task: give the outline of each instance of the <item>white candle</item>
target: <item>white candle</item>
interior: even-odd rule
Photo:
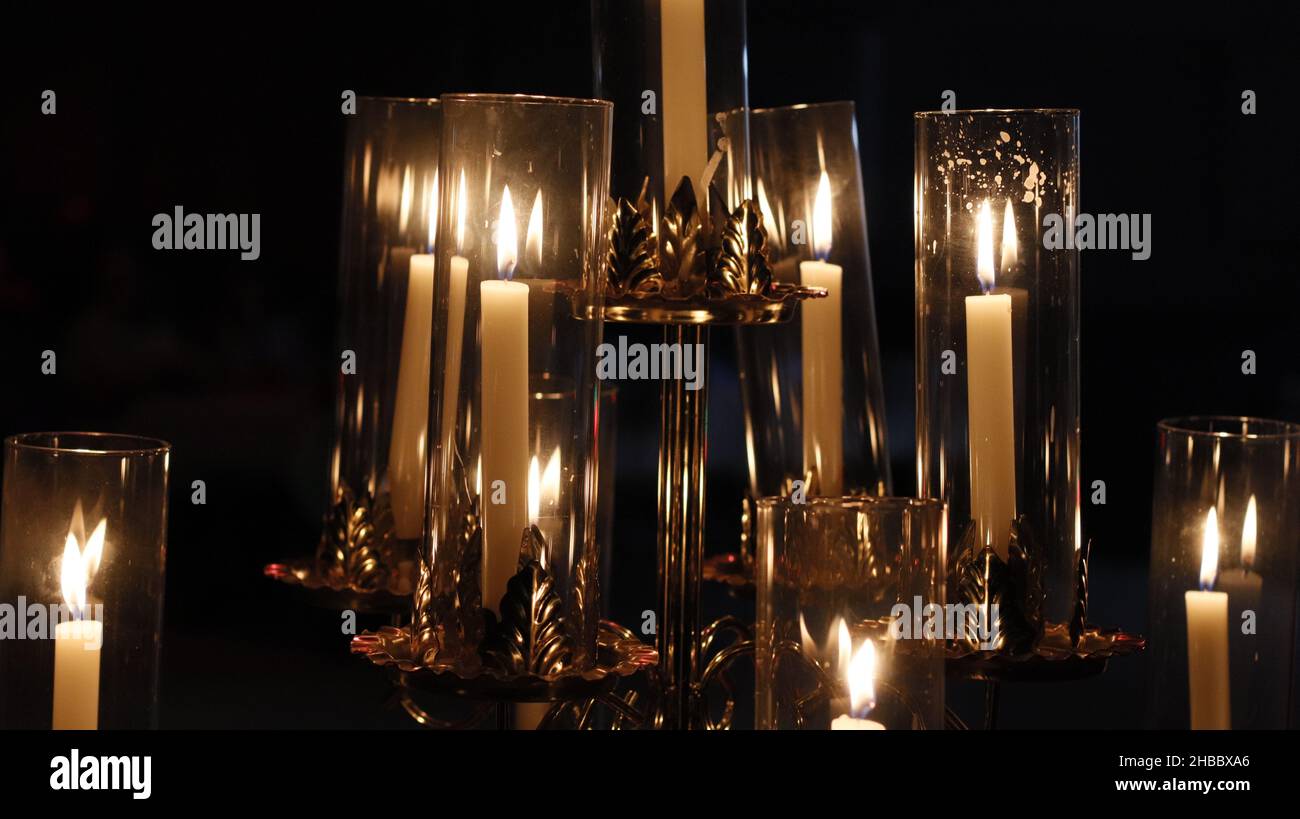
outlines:
[[[660,0],[662,76],[661,96],[658,102],[663,124],[662,129],[665,198],[672,196],[683,176],[689,177],[696,187],[696,200],[705,208],[704,192],[698,188],[708,159],[708,124],[704,0]]]
[[[822,171],[814,204],[812,237],[817,260],[800,262],[800,275],[803,286],[827,288],[827,298],[806,300],[801,307],[802,368],[803,460],[805,474],[815,475],[813,490],[819,496],[840,496],[843,491],[843,409],[842,306],[842,267],[825,262],[830,252],[832,236],[832,213],[829,177]]]
[[[103,637],[103,624],[93,619],[78,619],[57,624],[54,629],[55,649],[52,724],[53,730],[95,730],[98,726],[100,660]],[[87,588],[101,561],[106,533],[106,520],[101,520],[82,549],[73,530],[67,535],[61,567],[61,587],[66,604],[76,618],[83,618],[87,608]],[[74,515],[73,529],[80,530],[81,511],[79,505]]]
[[[1001,558],[1007,559],[1011,522],[1016,516],[1016,498],[1014,418],[1014,379],[1012,331],[1012,295],[986,293],[982,295],[966,297],[967,372],[971,513],[975,522],[980,546],[991,546]],[[994,277],[991,207],[986,199],[981,208],[977,220],[977,273],[985,291],[992,288]]]
[[[77,620],[55,625],[55,664],[52,725],[53,730],[96,730],[98,725],[100,661],[103,631],[102,623],[92,620]]]
[[[1207,515],[1203,538],[1200,580],[1202,590],[1184,592],[1187,615],[1190,723],[1192,730],[1231,728],[1228,653],[1228,594],[1209,590],[1217,572],[1219,537],[1216,511],[1212,506]]]
[[[885,730],[885,726],[879,722],[865,718],[875,705],[874,682],[876,671],[876,654],[873,640],[867,638],[853,653],[847,672],[847,681],[849,689],[850,712],[837,717],[832,721],[831,730]],[[847,628],[841,620],[840,638],[842,647],[849,639]]]
[[[835,731],[846,730],[885,730],[885,726],[879,722],[867,719],[858,719],[845,715],[840,715],[833,720],[831,726],[831,730]]]
[[[482,306],[482,348],[481,369],[482,421],[481,430],[484,495],[483,606],[496,612],[510,578],[517,572],[521,536],[528,524],[527,509],[529,379],[528,374],[528,285],[508,280],[517,262],[517,243],[514,211],[508,187],[504,189],[497,233],[498,272],[504,279],[480,282]],[[504,499],[496,486],[499,480],[504,484]]]
[[[424,519],[424,488],[427,442],[429,383],[434,284],[434,256],[427,254],[416,254],[411,257],[396,400],[389,457],[390,495],[396,535],[403,540],[420,537]]]

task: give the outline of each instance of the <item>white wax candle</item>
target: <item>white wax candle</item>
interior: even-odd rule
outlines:
[[[410,269],[389,461],[390,495],[396,535],[403,540],[421,536],[424,517],[424,488],[427,442],[429,383],[434,283],[434,256],[427,254],[415,254],[410,259]]]
[[[844,730],[885,730],[885,726],[881,723],[871,720],[854,718],[848,715],[841,715],[833,720],[831,726],[831,731]]]
[[[839,496],[843,491],[843,410],[842,307],[842,267],[821,261],[802,261],[799,266],[802,285],[812,287],[825,287],[828,291],[827,298],[806,300],[801,304],[802,366],[803,461],[805,472],[816,475],[815,492],[821,496]]]
[[[965,298],[967,355],[968,433],[971,515],[977,526],[978,546],[991,546],[1002,559],[1007,559],[1011,521],[1016,517],[1016,489],[1012,297],[1007,294],[984,294]],[[993,278],[992,223],[987,200],[981,209],[977,232],[978,254],[977,267],[981,282],[991,286]]]
[[[658,102],[663,124],[662,129],[665,198],[672,196],[683,176],[689,177],[696,187],[696,197],[702,208],[707,208],[699,183],[708,161],[708,124],[704,0],[660,0],[662,88]]]
[[[529,380],[528,375],[528,286],[522,282],[493,280],[480,282],[482,306],[482,423],[481,428],[484,502],[483,606],[496,612],[509,580],[517,571],[521,537],[528,523],[527,492],[529,460],[528,435]],[[505,502],[497,503],[496,481],[504,481]]]
[[[53,730],[96,730],[98,725],[100,661],[103,631],[102,623],[94,620],[80,620],[60,623],[55,626],[55,651],[52,726]]]
[[[1210,729],[1229,729],[1231,721],[1229,679],[1228,614],[1228,594],[1209,590],[1217,573],[1219,545],[1219,536],[1216,510],[1212,506],[1207,514],[1203,535],[1200,577],[1201,590],[1184,592],[1187,617],[1190,726],[1193,730]]]
[[[1187,614],[1190,723],[1193,730],[1230,728],[1228,644],[1227,634],[1228,614],[1228,595],[1222,591],[1188,591],[1184,593]]]

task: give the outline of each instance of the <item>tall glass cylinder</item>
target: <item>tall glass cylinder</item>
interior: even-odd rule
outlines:
[[[111,729],[156,727],[158,672],[167,534],[169,443],[154,439],[102,433],[59,432],[16,435],[4,441],[3,504],[0,513],[0,605],[9,611],[0,612],[0,728]]]
[[[917,433],[918,479],[921,495],[948,500],[954,542],[950,595],[984,589],[1000,601],[1009,650],[1022,650],[1036,642],[1045,621],[1066,622],[1072,611],[1078,544],[1079,448],[1079,363],[1078,252],[1070,239],[1079,197],[1079,131],[1077,110],[1036,109],[935,112],[916,114],[915,193]]]
[[[601,270],[608,189],[611,103],[595,100],[471,94],[443,96],[442,188],[435,285],[433,395],[438,396],[430,410],[437,450],[431,464],[432,496],[416,608],[415,633],[424,664],[469,673],[485,668],[504,675],[553,675],[592,663],[599,612],[597,535],[595,529],[599,429],[596,357],[601,335]]]
[[[667,206],[686,178],[692,181],[689,193],[700,210],[707,213],[711,203],[725,206],[729,213],[750,196],[748,106],[745,56],[746,8],[744,0],[591,0],[596,94],[615,103],[614,129],[615,153],[612,173],[613,195],[632,203],[643,203],[653,225],[668,212]],[[655,231],[662,257],[675,255],[673,235],[663,230]],[[704,192],[714,191],[716,196],[707,199]]]
[[[1191,417],[1162,420],[1158,425],[1158,457],[1155,476],[1150,583],[1150,713],[1153,727],[1184,729],[1286,728],[1294,715],[1293,673],[1298,560],[1300,556],[1300,424],[1244,417]]]
[[[367,590],[409,590],[414,576],[415,552],[423,528],[434,273],[433,248],[437,230],[438,164],[441,117],[438,100],[360,97],[355,115],[348,117],[340,255],[340,360],[337,386],[335,437],[330,462],[328,511],[318,553],[318,570],[331,585]]]
[[[882,730],[942,728],[944,700],[944,598],[946,543],[944,505],[941,501],[904,498],[819,498],[800,504],[781,496],[757,500],[757,613],[756,644],[757,726],[761,729]]]
[[[805,302],[792,322],[770,327],[737,328],[751,498],[789,493],[797,479],[809,495],[889,494],[890,477],[864,200],[853,102],[837,102],[756,110],[751,113],[755,197],[767,228],[767,254],[775,279],[828,289],[828,297]]]

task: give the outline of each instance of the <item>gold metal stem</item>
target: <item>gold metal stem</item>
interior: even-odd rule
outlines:
[[[664,328],[664,341],[687,351],[687,345],[701,344],[705,366],[698,389],[689,390],[685,379],[666,379],[661,383],[662,409],[658,497],[658,564],[660,595],[657,629],[660,664],[666,686],[664,701],[665,728],[684,729],[692,728],[694,685],[699,679],[701,621],[700,604],[702,573],[707,427],[707,325],[669,325]]]

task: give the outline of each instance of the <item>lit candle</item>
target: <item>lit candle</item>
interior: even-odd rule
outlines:
[[[696,200],[704,207],[703,191],[698,188],[708,159],[708,125],[704,0],[660,0],[662,88],[658,103],[662,118],[662,131],[665,197],[670,197],[684,176],[690,178],[696,187]]]
[[[1027,375],[1027,363],[1025,359],[1027,350],[1028,292],[1025,288],[998,286],[992,288],[989,292],[995,295],[1008,295],[1012,300],[1012,350],[1014,409],[1014,428],[1017,437],[1023,429],[1025,382]],[[1018,242],[1012,201],[1009,197],[1005,203],[999,264],[999,276],[1012,282],[1018,265]]]
[[[518,247],[515,214],[508,187],[504,188],[497,228],[497,266],[499,279],[480,282],[482,317],[481,335],[482,447],[484,490],[483,606],[496,612],[509,580],[517,571],[521,536],[528,524],[527,512],[529,367],[528,332],[528,285],[510,280],[518,260]],[[499,491],[497,481],[505,485]]]
[[[428,422],[428,407],[434,284],[434,257],[429,254],[416,254],[411,257],[401,353],[389,460],[390,494],[395,533],[400,540],[420,537],[424,518],[424,471]]]
[[[822,170],[814,204],[812,223],[812,238],[816,260],[800,262],[800,277],[804,286],[827,288],[827,298],[807,300],[801,306],[802,365],[803,459],[805,474],[814,475],[813,491],[819,496],[837,496],[843,493],[843,409],[842,310],[842,267],[827,262],[832,242],[832,205],[829,177]]]
[[[971,513],[978,527],[979,545],[992,547],[1003,560],[1007,559],[1011,522],[1016,516],[1016,502],[1012,320],[1012,295],[989,293],[994,284],[993,231],[990,206],[987,200],[981,206],[977,219],[977,273],[984,294],[966,297],[967,371]]]
[[[88,617],[88,586],[101,561],[106,533],[106,520],[102,519],[82,547],[74,530],[81,530],[81,511],[78,505],[72,529],[67,535],[60,573],[62,595],[75,620],[57,624],[54,629],[55,649],[52,725],[54,730],[95,730],[98,726],[100,660],[103,637],[103,623]]]
[[[1192,729],[1230,729],[1228,645],[1228,594],[1211,590],[1217,572],[1219,545],[1219,536],[1216,510],[1212,506],[1207,515],[1203,536],[1199,591],[1185,591],[1185,602],[1187,614],[1190,723]]]
[[[853,653],[847,669],[847,682],[849,690],[850,713],[838,716],[832,721],[831,730],[886,730],[882,723],[865,718],[875,706],[874,683],[876,672],[876,655],[874,642],[868,637]],[[841,622],[841,648],[851,643],[847,628]]]

